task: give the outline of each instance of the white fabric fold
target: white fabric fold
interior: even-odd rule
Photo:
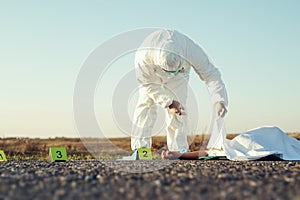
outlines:
[[[215,119],[212,129],[211,136],[210,140],[208,144],[209,151],[209,155],[218,155],[219,150],[219,155],[224,154],[228,159],[233,160],[254,160],[262,158],[269,155],[273,155],[278,157],[284,160],[300,160],[300,141],[294,138],[287,135],[279,128],[275,126],[271,126],[259,127],[245,132],[237,136],[231,140],[226,139],[226,135],[224,119]]]

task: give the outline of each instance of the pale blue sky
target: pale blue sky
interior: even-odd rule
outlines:
[[[229,95],[230,106],[227,121],[227,132],[240,132],[263,125],[275,125],[287,132],[300,131],[300,110],[299,106],[300,94],[299,88],[300,82],[299,76],[300,72],[300,37],[300,2],[296,0],[242,1],[183,1],[179,2],[171,1],[39,1],[28,1],[0,1],[0,137],[16,136],[29,137],[53,137],[58,136],[77,137],[73,116],[72,102],[74,85],[82,64],[89,54],[93,50],[104,41],[122,32],[145,27],[162,27],[176,29],[186,34],[203,46],[221,70]],[[197,77],[192,75],[191,83],[195,88],[199,88],[200,103],[203,111],[202,130],[207,124],[209,111],[207,107],[208,101],[205,86]],[[128,70],[132,67],[131,59],[133,55],[115,62],[115,69],[125,64]],[[101,115],[100,106],[96,105],[98,115]],[[101,103],[98,92],[96,96],[97,102]],[[102,104],[108,103],[103,100]],[[110,124],[112,130],[114,125]]]

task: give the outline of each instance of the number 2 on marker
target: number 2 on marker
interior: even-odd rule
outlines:
[[[151,149],[149,148],[138,148],[138,152],[139,160],[152,160],[152,158]]]
[[[148,152],[144,150],[143,153],[143,157],[146,157],[147,159],[148,155],[147,154]]]

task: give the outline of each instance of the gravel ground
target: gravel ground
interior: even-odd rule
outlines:
[[[112,161],[108,162],[94,161],[72,161],[65,163],[51,163],[43,161],[27,161],[17,162],[13,161],[0,163],[0,199],[103,199],[221,199],[289,199],[300,200],[300,162],[278,161],[260,161],[238,162],[223,160],[216,160],[202,161],[198,160],[182,161],[165,161],[157,160],[155,161]],[[131,172],[137,172],[150,171],[156,169],[152,172],[136,173]]]

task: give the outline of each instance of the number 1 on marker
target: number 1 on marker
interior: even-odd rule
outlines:
[[[0,150],[0,161],[7,161],[6,157],[3,150]]]

